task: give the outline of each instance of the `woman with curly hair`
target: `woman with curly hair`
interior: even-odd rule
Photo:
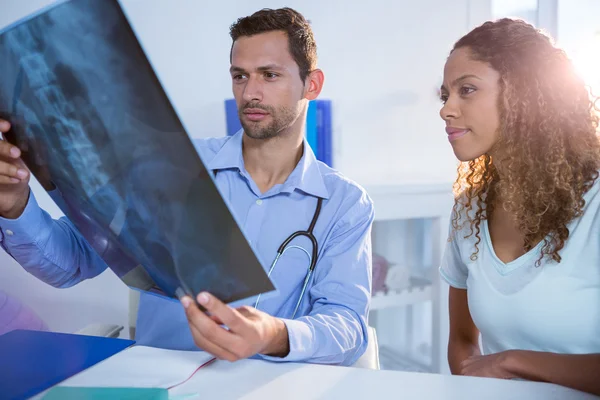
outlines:
[[[449,284],[450,333],[448,359],[453,374],[546,381],[600,395],[600,178],[600,148],[598,107],[565,53],[553,45],[550,38],[523,21],[502,19],[476,28],[457,42],[446,62],[441,97],[444,104],[440,112],[454,153],[460,161],[448,243],[440,269],[441,275]]]

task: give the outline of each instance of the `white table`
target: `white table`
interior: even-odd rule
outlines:
[[[378,371],[355,368],[291,363],[279,364],[256,360],[244,360],[235,363],[217,361],[199,370],[186,382],[170,390],[170,396],[175,399],[214,399],[218,400],[235,399],[251,400],[286,399],[308,400],[313,399],[358,399],[365,400],[390,398],[405,399],[433,400],[450,399],[463,400],[467,399],[506,400],[521,399],[532,400],[597,399],[597,397],[555,385],[534,382],[514,381],[433,374],[393,371]],[[100,373],[101,369],[96,366],[83,372],[88,386],[111,386],[106,374]],[[124,383],[131,366],[115,371],[111,366],[114,376],[118,376],[118,387]],[[61,383],[61,386],[80,385],[76,376]],[[94,381],[95,370],[98,371],[98,381]],[[158,359],[154,362],[160,366],[162,360]],[[147,382],[142,386],[151,386]]]
[[[363,400],[380,399],[456,400],[477,399],[491,400],[536,399],[599,399],[594,396],[555,385],[533,382],[478,378],[425,373],[369,370],[356,368],[295,363],[275,363],[258,360],[245,360],[233,363],[225,361],[215,361],[198,370],[198,366],[203,365],[213,357],[203,352],[178,351],[137,346],[133,346],[62,382],[60,386],[117,387],[170,387],[179,384],[170,390],[170,398],[174,400],[239,399],[249,400],[292,399],[304,400],[315,399],[359,399]]]
[[[545,400],[558,399],[597,399],[597,397],[555,385],[535,382],[514,381],[446,375],[391,371],[377,371],[354,368],[299,364],[277,364],[254,360],[246,360],[236,363],[217,361],[201,370],[182,386],[172,389],[172,395],[198,393],[197,399],[297,399],[301,400],[316,399],[361,399],[368,400],[385,398],[431,400],[451,399],[462,400],[470,399],[503,400],[523,399],[530,400],[541,399]]]

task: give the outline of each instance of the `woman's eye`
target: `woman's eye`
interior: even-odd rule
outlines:
[[[461,87],[460,93],[462,94],[460,95],[467,95],[474,92],[476,89],[472,87],[470,87],[464,86],[466,87]]]

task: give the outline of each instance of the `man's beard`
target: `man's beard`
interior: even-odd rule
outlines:
[[[296,117],[294,113],[293,109],[284,107],[277,109],[269,106],[252,104],[247,104],[243,109],[239,111],[239,119],[246,135],[253,139],[260,139],[264,140],[276,137],[286,128],[290,126]],[[249,108],[261,109],[269,113],[271,120],[268,125],[264,125],[264,121],[255,122],[245,120],[243,114],[243,110]]]

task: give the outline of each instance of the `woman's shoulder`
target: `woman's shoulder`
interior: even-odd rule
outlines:
[[[450,217],[454,226],[464,227],[465,226],[470,226],[470,223],[476,219],[480,210],[484,212],[486,207],[485,204],[485,199],[469,198],[464,191],[456,194]]]
[[[583,195],[583,199],[585,203],[583,210],[583,214],[581,218],[597,220],[600,225],[600,173],[595,181],[588,191]]]
[[[485,210],[485,202],[477,199],[478,198],[469,199],[465,193],[460,193],[455,196],[455,201],[451,210],[448,234],[448,242],[454,243],[453,250],[459,254],[469,254],[473,252],[476,247],[481,251],[481,244],[484,232],[486,222],[485,213],[478,216],[479,210]]]
[[[598,175],[594,182],[588,191],[583,196],[584,200],[586,200],[586,204],[593,200],[600,201],[600,171],[598,171]]]

